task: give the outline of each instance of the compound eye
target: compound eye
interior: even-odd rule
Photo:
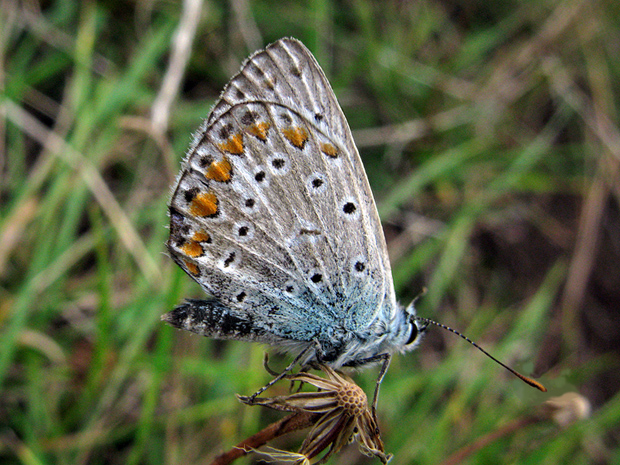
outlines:
[[[406,345],[408,345],[414,342],[417,338],[419,334],[419,331],[417,326],[415,322],[411,322],[411,328],[409,337],[406,343]]]

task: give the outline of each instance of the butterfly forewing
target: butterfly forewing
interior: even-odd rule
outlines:
[[[365,174],[346,121],[324,74],[308,50],[295,39],[283,39],[252,56],[227,86],[190,148],[171,201],[171,228],[168,248],[178,264],[206,290],[233,311],[280,337],[307,341],[317,337],[317,332],[359,331],[368,326],[385,302],[392,303],[394,298],[388,259],[379,221]]]

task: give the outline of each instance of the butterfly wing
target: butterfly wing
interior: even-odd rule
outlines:
[[[260,329],[281,339],[299,341],[343,339],[345,333],[360,333],[367,329],[382,308],[393,308],[394,294],[390,268],[381,226],[368,182],[347,122],[323,71],[305,46],[295,39],[282,39],[251,56],[227,86],[205,122],[196,134],[182,167],[171,201],[169,251],[177,263],[234,316],[247,320]]]

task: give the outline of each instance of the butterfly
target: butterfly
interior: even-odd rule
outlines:
[[[248,57],[238,74],[232,78],[193,139],[175,184],[169,207],[171,233],[166,245],[173,260],[213,298],[206,300],[188,300],[161,318],[172,326],[217,339],[231,339],[266,343],[296,355],[294,360],[284,373],[298,363],[320,362],[333,368],[360,367],[379,362],[383,363],[373,403],[375,407],[378,386],[389,365],[392,354],[415,348],[426,325],[417,320],[413,303],[405,307],[396,301],[386,244],[372,193],[348,124],[326,76],[309,50],[297,39],[283,38]]]

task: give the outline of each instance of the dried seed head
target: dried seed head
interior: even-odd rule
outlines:
[[[347,376],[321,364],[320,368],[328,377],[324,378],[311,373],[304,372],[293,375],[287,375],[285,379],[309,384],[317,388],[317,392],[298,392],[288,395],[269,398],[253,398],[238,396],[241,401],[253,405],[260,405],[282,411],[319,414],[313,420],[311,430],[297,453],[286,452],[271,448],[267,454],[272,458],[297,464],[307,464],[323,452],[327,451],[314,465],[323,464],[334,454],[353,441],[357,441],[360,451],[366,455],[377,457],[385,465],[392,456],[385,453],[379,430],[368,405],[366,393]]]
[[[347,382],[339,385],[336,394],[338,407],[343,409],[347,415],[356,417],[361,416],[368,407],[367,400],[367,396],[361,388],[355,384]]]
[[[591,410],[591,404],[587,398],[575,392],[570,392],[558,397],[551,398],[543,404],[543,413],[549,418],[556,422],[560,427],[565,428],[575,422],[589,417]]]

